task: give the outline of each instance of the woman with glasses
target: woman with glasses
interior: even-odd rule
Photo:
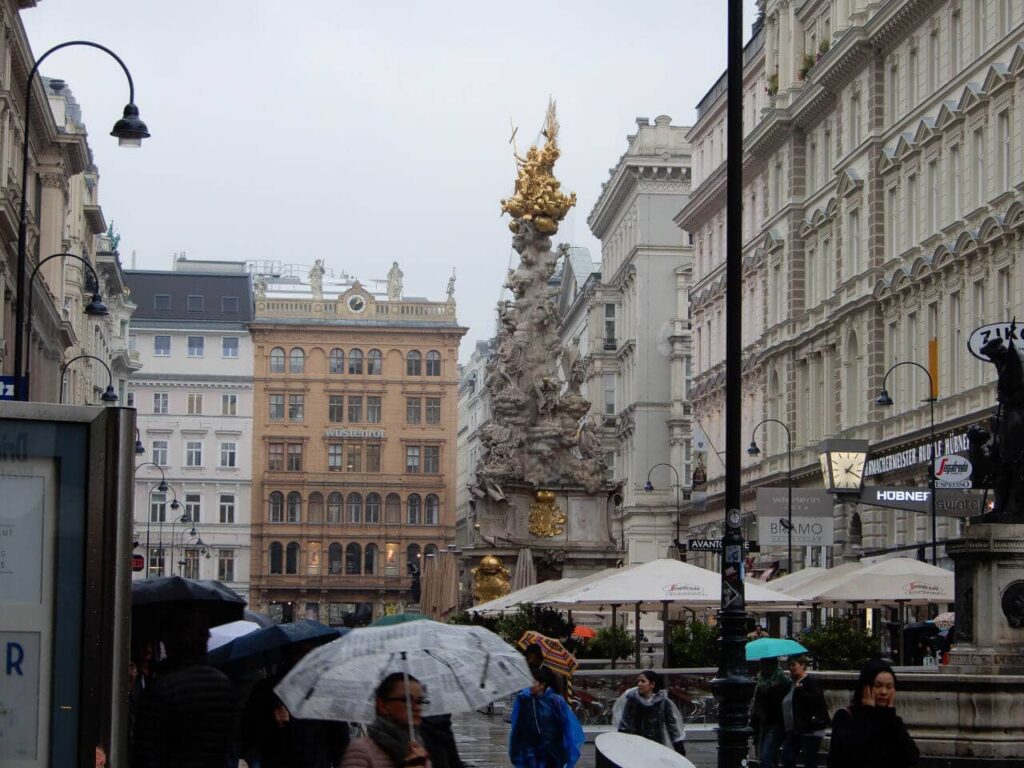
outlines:
[[[573,768],[580,756],[580,749],[584,740],[582,728],[562,696],[556,693],[554,673],[545,666],[533,670],[534,680],[532,687],[521,690],[514,701],[511,721],[512,725],[509,737],[509,757],[515,768]]]
[[[393,673],[385,677],[376,690],[376,718],[367,728],[367,735],[352,742],[345,754],[340,768],[400,768],[404,766],[425,766],[430,756],[423,742],[419,729],[422,722],[422,707],[429,703],[422,685],[416,678],[402,673]],[[441,764],[431,760],[431,768],[438,768]],[[410,740],[410,723],[414,737]]]

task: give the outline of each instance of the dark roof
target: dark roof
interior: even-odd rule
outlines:
[[[133,314],[133,320],[189,321],[247,323],[253,319],[253,296],[249,274],[220,274],[156,271],[125,270],[125,281],[131,291],[131,299],[137,307]],[[169,309],[157,309],[157,296],[168,296]],[[230,311],[232,302],[222,302],[225,297],[237,299],[237,311]],[[192,310],[189,309],[189,297],[202,297],[192,301]]]

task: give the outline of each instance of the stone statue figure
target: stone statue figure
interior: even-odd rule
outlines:
[[[988,468],[994,496],[992,512],[982,516],[987,522],[1024,523],[1024,367],[1019,354],[1012,341],[1005,342],[997,336],[982,346],[980,352],[996,367],[998,379],[997,388],[998,410],[991,423],[989,444],[983,448],[972,444],[972,453],[980,457],[985,454],[988,460]],[[1010,334],[1011,340],[1015,334],[1015,323],[1011,323]]]
[[[389,301],[400,301],[402,297],[403,283],[404,274],[400,268],[397,261],[394,261],[392,266],[387,275],[387,297]]]
[[[321,259],[317,259],[308,274],[312,294],[314,300],[323,300],[323,277],[326,272]]]
[[[604,453],[601,441],[596,432],[596,428],[593,421],[590,417],[585,417],[580,424],[577,433],[577,447],[583,460],[601,459]]]
[[[113,220],[112,219],[105,236],[108,238],[110,243],[109,247],[111,252],[117,252],[121,236],[120,234],[115,233]]]
[[[449,278],[446,291],[447,295],[447,299],[450,303],[454,301],[455,285],[456,276],[455,275],[455,268],[453,267],[451,276]]]
[[[266,292],[268,285],[267,279],[261,275],[254,276],[254,288],[256,300],[264,300],[266,297]]]

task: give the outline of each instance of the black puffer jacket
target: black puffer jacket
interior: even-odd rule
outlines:
[[[834,768],[911,768],[918,765],[920,753],[901,718],[897,716],[894,708],[855,705],[835,712],[827,766]]]
[[[132,768],[224,768],[233,736],[234,720],[234,706],[231,683],[223,673],[203,661],[163,670],[146,688],[141,698],[136,720],[131,764]]]
[[[794,731],[804,734],[822,730],[828,727],[830,720],[823,690],[818,682],[811,675],[806,675],[801,679],[793,684],[793,697]]]

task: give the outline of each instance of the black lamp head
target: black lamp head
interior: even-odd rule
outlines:
[[[118,402],[118,397],[112,385],[108,385],[101,397],[101,401],[110,403],[111,402]],[[138,443],[136,446],[136,452],[138,452]]]
[[[760,453],[759,447],[757,446],[756,441],[752,440],[747,450],[747,454],[751,456],[758,456]]]
[[[169,487],[165,480],[161,480],[157,487],[158,491],[165,493],[169,490]]]
[[[180,508],[180,504],[176,498],[171,502],[170,507],[172,510],[176,510]]]
[[[135,444],[135,452],[137,455],[141,455],[145,453],[145,448],[141,440],[137,437]]]
[[[102,298],[101,294],[98,292],[94,292],[90,301],[85,308],[85,314],[92,316],[107,316],[109,311]]]
[[[648,493],[653,492],[654,488],[653,485],[649,479],[648,479],[644,486],[644,491]]]
[[[876,405],[886,407],[892,406],[894,404],[887,390],[883,388],[880,393],[875,402]]]
[[[147,127],[140,118],[138,107],[134,103],[130,103],[125,106],[122,118],[116,122],[111,132],[112,136],[118,138],[120,146],[130,148],[139,148],[143,139],[151,137]]]

